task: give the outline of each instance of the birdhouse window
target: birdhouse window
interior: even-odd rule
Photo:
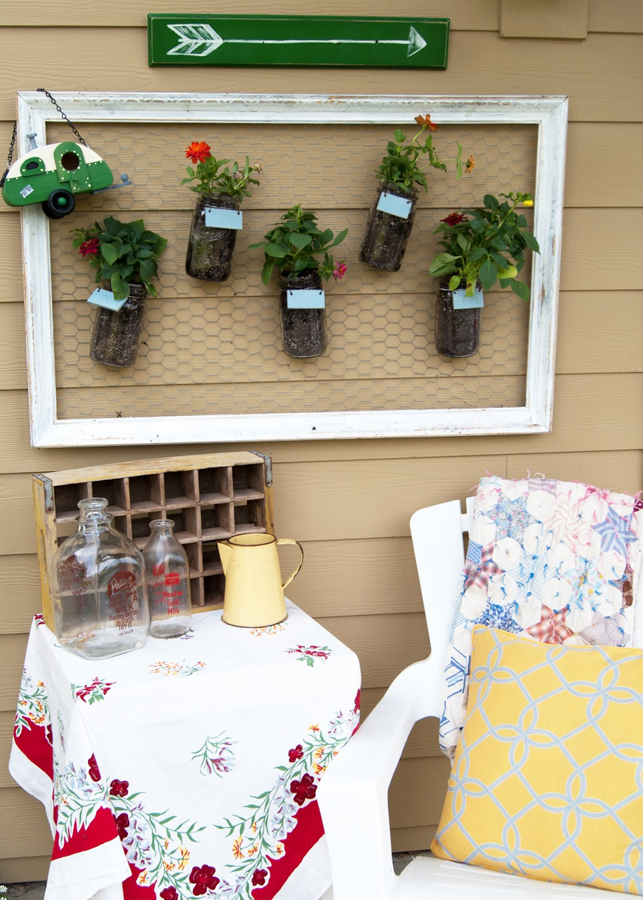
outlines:
[[[72,151],[68,151],[63,154],[61,158],[61,164],[63,168],[69,171],[75,170],[79,167],[80,163],[78,155]]]
[[[38,157],[32,157],[21,164],[21,175],[31,175],[43,173],[45,169],[44,161]]]

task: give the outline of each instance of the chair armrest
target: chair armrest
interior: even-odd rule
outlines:
[[[409,735],[415,723],[428,714],[434,703],[427,703],[427,695],[434,692],[438,667],[430,658],[407,667],[394,681],[380,702],[330,766],[321,781],[317,795],[327,838],[332,870],[334,900],[384,900],[394,886],[388,806],[388,789]]]

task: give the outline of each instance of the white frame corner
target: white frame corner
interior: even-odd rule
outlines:
[[[74,419],[59,419],[57,415],[49,230],[49,221],[38,207],[28,206],[21,210],[24,264],[27,355],[31,439],[33,447],[54,447],[232,442],[268,440],[335,439],[536,433],[552,429],[557,312],[560,271],[564,175],[568,102],[565,96],[347,96],[230,94],[60,93],[56,98],[74,122],[156,122],[344,123],[405,124],[428,109],[440,123],[497,124],[536,124],[538,131],[534,232],[542,251],[533,260],[525,406],[518,407],[356,411]],[[58,121],[58,115],[46,96],[33,91],[18,93],[18,140],[21,155],[29,150],[28,133],[35,134],[38,145],[45,142],[46,122]]]

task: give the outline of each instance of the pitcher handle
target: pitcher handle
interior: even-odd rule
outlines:
[[[301,559],[298,566],[282,586],[284,590],[295,578],[301,569],[304,559],[304,550],[301,544],[297,541],[293,539],[280,538],[276,540],[277,545],[295,545],[299,548],[301,555]]]

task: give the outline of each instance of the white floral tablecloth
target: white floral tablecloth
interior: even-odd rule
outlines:
[[[61,649],[40,616],[36,616],[30,632],[9,768],[16,782],[45,805],[55,841],[45,900],[184,900],[200,896],[215,900],[318,900],[331,881],[316,793],[319,777],[358,725],[360,672],[357,656],[297,607],[288,602],[289,619],[281,625],[249,630],[225,626],[218,611],[193,616],[191,632],[177,640],[150,639],[144,649],[102,661],[87,661]]]

